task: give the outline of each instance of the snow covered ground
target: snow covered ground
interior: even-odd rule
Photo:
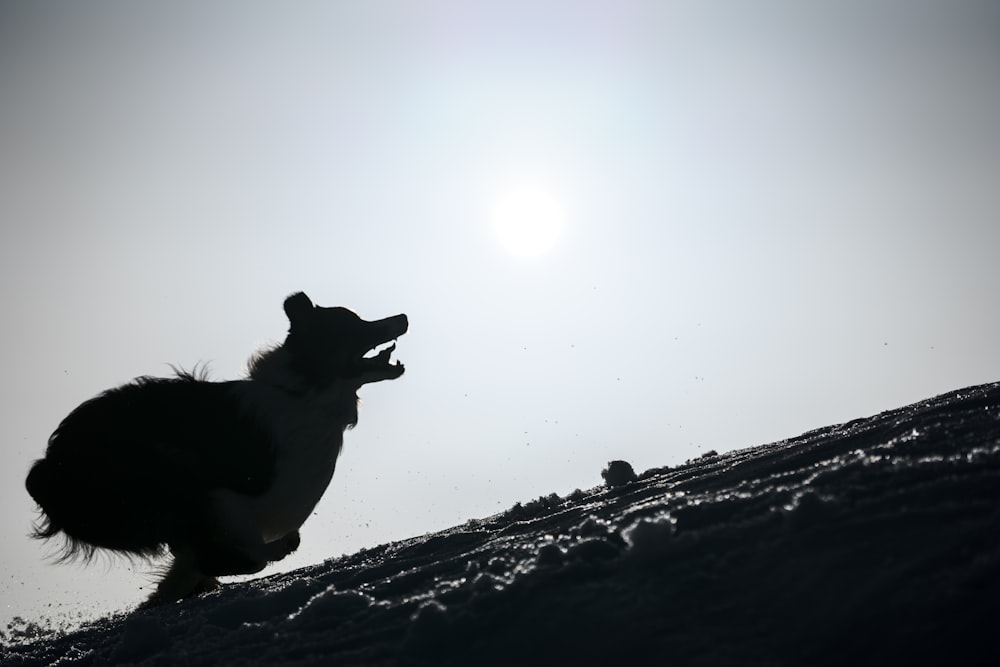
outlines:
[[[505,512],[444,531],[374,548],[293,572],[227,586],[210,595],[155,610],[114,615],[68,633],[21,620],[6,627],[0,654],[2,665],[134,663],[144,665],[626,664],[718,665],[723,664],[981,664],[996,659],[995,629],[1000,616],[1000,382],[961,390],[877,416],[817,430],[781,442],[719,455],[710,453],[683,466],[650,470],[636,476],[622,463],[608,468],[605,487],[522,503]]]

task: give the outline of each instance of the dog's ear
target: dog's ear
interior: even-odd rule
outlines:
[[[303,292],[298,292],[286,298],[284,302],[284,310],[293,328],[299,322],[309,315],[314,310],[314,305],[308,296]]]

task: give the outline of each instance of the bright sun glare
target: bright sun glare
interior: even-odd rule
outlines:
[[[513,255],[524,258],[535,258],[543,255],[553,248],[562,231],[565,215],[559,200],[543,188],[532,185],[522,185],[507,191],[498,201],[493,212],[493,220],[494,230],[502,246]]]

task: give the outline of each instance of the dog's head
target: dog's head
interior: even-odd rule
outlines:
[[[407,315],[401,314],[374,321],[366,321],[347,308],[315,306],[305,293],[299,292],[288,297],[283,304],[290,323],[290,328],[284,347],[290,354],[290,364],[294,371],[316,386],[323,387],[338,381],[347,381],[358,387],[368,383],[399,378],[404,372],[404,366],[400,362],[391,363],[390,359],[395,343],[370,356],[368,353],[406,333],[408,326]]]

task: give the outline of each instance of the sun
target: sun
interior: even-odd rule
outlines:
[[[540,257],[550,251],[555,245],[561,235],[565,220],[565,212],[558,198],[544,188],[536,185],[520,185],[505,192],[498,200],[493,210],[493,226],[497,239],[505,250],[518,257],[527,259]]]

